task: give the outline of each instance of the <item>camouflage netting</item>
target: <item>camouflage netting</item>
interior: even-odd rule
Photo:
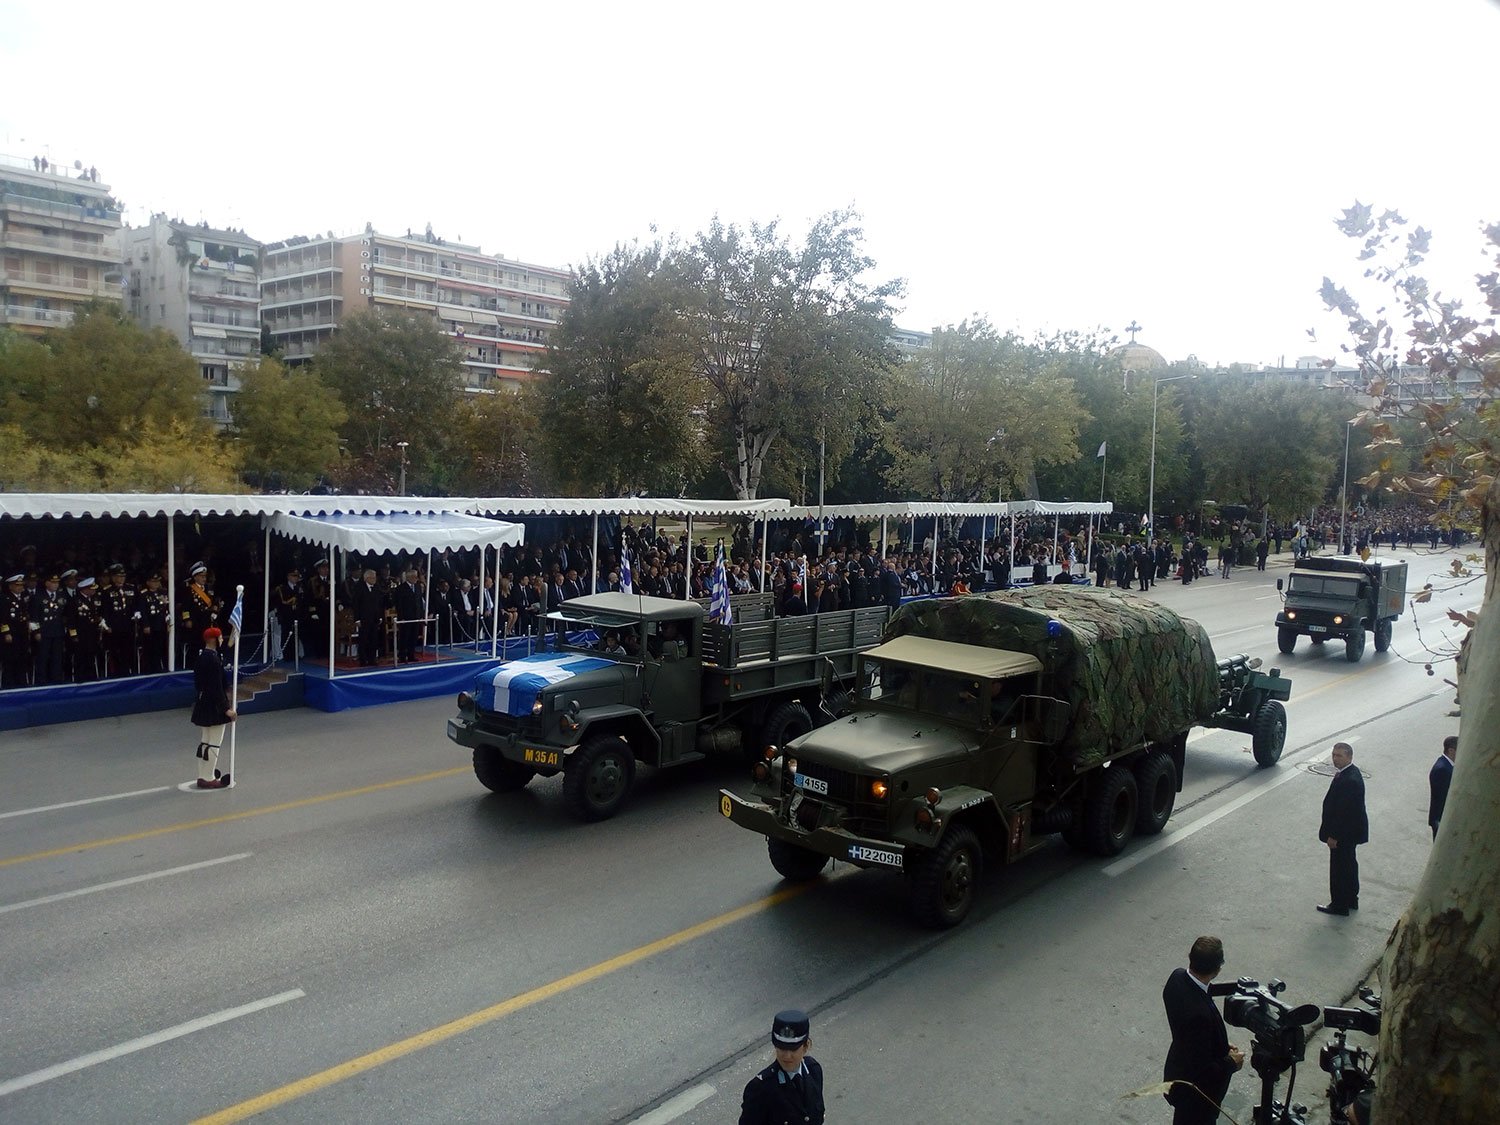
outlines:
[[[907,634],[1027,653],[1040,659],[1046,674],[1045,691],[1073,705],[1062,748],[1079,764],[1094,764],[1111,754],[1150,741],[1163,741],[1212,715],[1218,707],[1218,680],[1215,658],[1208,636],[1200,625],[1162,606],[1112,590],[1059,586],[1041,587],[911,603],[899,609],[887,628],[887,639]],[[1048,622],[1056,620],[1061,627],[1058,637],[1048,638]]]

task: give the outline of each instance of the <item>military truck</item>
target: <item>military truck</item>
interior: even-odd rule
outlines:
[[[917,919],[936,927],[954,926],[969,913],[981,867],[1017,861],[1059,832],[1071,847],[1103,856],[1118,854],[1134,834],[1158,834],[1169,820],[1184,775],[1188,730],[1196,724],[1249,732],[1257,765],[1274,766],[1284,747],[1290,683],[1275,669],[1264,675],[1244,655],[1217,662],[1206,634],[1196,622],[1120,591],[1051,586],[911,604],[896,611],[883,641],[857,658],[858,695],[849,715],[790,742],[769,747],[755,767],[750,797],[720,790],[720,811],[735,824],[765,836],[772,866],[787,880],[815,879],[831,859],[904,873]]]
[[[1345,641],[1345,657],[1351,663],[1360,661],[1364,652],[1367,632],[1372,634],[1376,652],[1385,652],[1390,647],[1394,623],[1404,609],[1407,580],[1407,562],[1391,559],[1342,556],[1311,556],[1300,560],[1292,571],[1283,594],[1284,605],[1276,618],[1278,649],[1285,654],[1292,653],[1299,635],[1306,635],[1316,647],[1333,638]],[[1277,590],[1284,590],[1283,580],[1277,579]]]
[[[494,792],[516,791],[536,777],[563,774],[565,802],[577,817],[590,822],[614,816],[627,797],[638,763],[663,768],[699,760],[711,753],[754,753],[767,744],[783,745],[814,728],[814,716],[832,717],[847,696],[857,652],[878,642],[890,612],[883,606],[776,619],[770,594],[732,598],[734,625],[707,619],[702,603],[604,592],[570,600],[546,617],[550,632],[547,649],[478,675],[472,691],[458,695],[459,716],[447,723],[448,738],[471,749],[477,779]]]

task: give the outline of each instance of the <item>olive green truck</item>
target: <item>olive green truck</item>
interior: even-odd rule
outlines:
[[[1134,834],[1156,834],[1165,827],[1181,788],[1189,729],[1198,724],[1249,733],[1256,763],[1267,768],[1279,760],[1285,740],[1290,681],[1241,656],[1217,662],[1202,626],[1161,606],[1112,590],[1049,586],[911,604],[896,611],[881,643],[858,655],[853,709],[830,724],[765,750],[748,796],[721,789],[720,812],[735,824],[766,837],[772,867],[789,881],[815,879],[831,859],[903,874],[917,919],[936,928],[957,925],[970,911],[981,867],[1014,862],[1059,833],[1072,847],[1103,856],[1118,854]]]
[[[844,706],[857,652],[878,642],[890,614],[885,605],[786,618],[774,618],[770,594],[731,598],[733,624],[709,620],[701,603],[619,593],[602,593],[569,600],[547,617],[552,636],[547,649],[478,674],[472,691],[459,693],[458,716],[446,724],[449,739],[472,750],[473,769],[479,781],[494,792],[518,791],[536,777],[563,775],[564,800],[577,818],[594,821],[612,816],[626,800],[639,763],[657,768],[676,766],[716,753],[755,755],[765,744],[786,744]]]

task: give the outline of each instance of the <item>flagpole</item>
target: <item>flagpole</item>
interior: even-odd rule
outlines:
[[[234,613],[234,662],[231,698],[232,708],[238,712],[238,697],[240,640],[242,620],[242,600],[245,587],[239,584],[236,588],[236,605]],[[230,725],[229,776],[231,789],[237,782],[235,767],[235,760],[237,718]]]

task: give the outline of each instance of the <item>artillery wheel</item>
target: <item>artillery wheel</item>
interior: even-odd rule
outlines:
[[[1290,654],[1294,650],[1298,634],[1294,629],[1282,627],[1278,629],[1277,643],[1279,651],[1284,654]]]
[[[1268,768],[1278,761],[1283,751],[1286,733],[1286,720],[1285,709],[1279,701],[1270,700],[1263,703],[1255,717],[1252,735],[1252,747],[1257,766],[1261,768]]]
[[[1097,784],[1086,800],[1084,810],[1083,837],[1090,852],[1101,857],[1111,857],[1120,853],[1135,832],[1138,802],[1138,790],[1135,775],[1127,768],[1116,766],[1104,770]]]
[[[1345,658],[1349,663],[1357,663],[1361,659],[1365,649],[1365,633],[1361,623],[1357,623],[1354,630],[1346,640]]]
[[[487,788],[496,793],[514,792],[524,788],[535,775],[534,768],[505,759],[499,749],[493,746],[484,745],[475,747],[472,754],[473,768],[477,779]]]
[[[923,925],[940,929],[951,928],[963,920],[971,909],[982,862],[979,840],[967,827],[956,825],[948,829],[936,847],[913,856],[910,886],[910,901],[914,915]]]
[[[624,802],[633,779],[635,764],[634,753],[629,743],[619,736],[603,734],[588,739],[572,757],[566,768],[563,787],[565,800],[575,815],[584,821],[599,821],[613,816]]]
[[[1136,769],[1136,780],[1138,792],[1138,805],[1136,815],[1136,832],[1140,835],[1158,835],[1167,823],[1174,807],[1177,790],[1176,769],[1171,754],[1157,750],[1147,754]]]
[[[1388,618],[1378,622],[1374,632],[1374,646],[1377,653],[1386,652],[1390,646],[1393,630],[1393,620]]]
[[[767,837],[769,859],[775,870],[785,879],[792,882],[806,882],[818,877],[827,865],[827,857],[777,838]]]

